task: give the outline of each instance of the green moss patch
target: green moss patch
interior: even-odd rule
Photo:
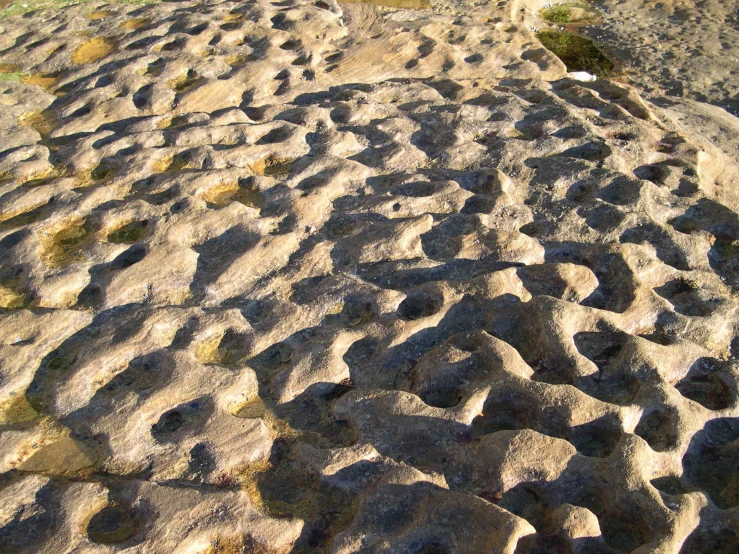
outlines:
[[[565,24],[570,22],[570,11],[564,5],[559,5],[543,9],[540,13],[542,18],[546,21],[553,23]]]
[[[592,7],[582,3],[566,3],[555,5],[544,9],[539,12],[542,19],[548,22],[556,24],[577,24],[588,23],[600,18],[600,13]]]
[[[4,73],[0,72],[0,81],[7,81],[20,82],[23,78],[28,76],[24,72],[14,72]]]

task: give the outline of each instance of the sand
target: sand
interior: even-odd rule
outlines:
[[[0,61],[19,75],[0,84],[0,552],[512,553],[735,552],[739,549],[739,425],[736,292],[739,287],[739,170],[732,148],[739,142],[738,120],[720,108],[686,98],[659,99],[625,80],[584,82],[569,78],[564,64],[541,46],[526,19],[540,9],[514,1],[473,5],[463,13],[452,3],[411,10],[320,1],[172,2],[143,6],[92,3],[0,20]]]

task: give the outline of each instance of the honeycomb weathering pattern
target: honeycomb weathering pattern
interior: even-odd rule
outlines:
[[[695,104],[656,108],[623,84],[568,80],[563,65],[540,47],[531,33],[508,22],[506,9],[492,7],[488,18],[333,4],[333,0],[181,3],[142,6],[89,4],[2,21],[2,63],[18,64],[46,87],[0,80],[2,145],[0,192],[0,549],[4,552],[171,552],[498,553],[735,552],[739,549],[739,429],[736,304],[739,227],[736,164],[683,118]]]

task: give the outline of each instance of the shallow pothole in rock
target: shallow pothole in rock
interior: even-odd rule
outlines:
[[[184,93],[195,88],[199,84],[204,80],[196,74],[198,73],[191,69],[186,73],[170,81],[169,86],[178,93]]]
[[[168,381],[175,367],[174,361],[164,353],[160,351],[135,358],[129,362],[128,367],[119,373],[101,389],[107,394],[115,394],[127,391],[134,391],[140,394],[146,391],[154,389],[157,385],[161,385]]]
[[[197,169],[197,164],[194,158],[194,152],[190,151],[184,151],[174,155],[166,156],[154,162],[152,168],[155,173],[174,173],[191,169]]]
[[[503,493],[498,506],[507,510],[529,522],[537,530],[542,531],[546,528],[548,516],[548,508],[546,500],[543,496],[543,493],[536,484],[530,483],[521,483]]]
[[[133,537],[140,525],[136,512],[132,509],[125,509],[119,506],[107,506],[91,517],[86,529],[88,537],[92,542],[100,544],[115,544],[122,543]]]
[[[676,496],[688,492],[680,480],[680,479],[674,476],[664,476],[662,477],[656,478],[650,481],[650,484],[660,491],[669,495]]]
[[[177,437],[182,434],[190,434],[195,432],[202,427],[213,410],[213,403],[211,399],[207,397],[202,397],[180,405],[167,411],[161,415],[157,422],[151,428],[151,436],[160,442],[169,442],[179,440]]]
[[[538,533],[523,537],[517,544],[514,554],[572,554],[573,551],[569,541],[567,539],[557,535],[543,534]]]
[[[415,320],[424,318],[436,314],[440,310],[443,303],[443,299],[437,295],[433,295],[423,291],[416,291],[408,294],[399,306],[397,312],[400,318],[406,320]]]
[[[720,521],[701,523],[688,537],[680,551],[681,554],[703,553],[720,554],[734,554],[739,551],[739,535],[734,531],[732,523],[726,521],[722,526]]]
[[[683,279],[676,279],[668,282],[661,286],[654,289],[655,292],[670,302],[678,313],[688,316],[697,317],[703,317],[710,316],[716,309],[721,301],[696,284]]]
[[[90,12],[85,15],[85,19],[92,21],[99,21],[115,15],[115,12],[108,10],[102,10]]]
[[[201,341],[194,345],[194,353],[196,358],[200,363],[208,365],[216,365],[233,366],[242,362],[248,354],[251,347],[251,341],[248,336],[232,329],[228,329],[222,334],[213,336]]]
[[[49,267],[62,267],[83,259],[82,251],[91,238],[91,229],[85,224],[85,220],[81,218],[72,218],[58,226],[46,231],[41,238],[40,256],[45,265]]]
[[[73,63],[81,65],[88,64],[93,64],[109,55],[116,48],[116,43],[114,39],[105,37],[96,37],[76,47],[70,56]]]
[[[607,78],[613,74],[615,69],[615,64],[603,54],[594,41],[586,37],[575,34],[568,31],[552,30],[545,30],[538,33],[538,37],[544,47],[560,58],[570,72],[584,71],[601,78]]]
[[[129,30],[136,30],[145,27],[149,22],[149,20],[145,18],[132,18],[124,21],[118,26],[122,29]]]
[[[111,160],[102,160],[99,165],[90,172],[90,177],[95,181],[103,181],[115,175],[120,171],[121,167],[119,163]]]
[[[654,451],[663,452],[671,450],[677,446],[679,435],[678,424],[679,426],[678,413],[676,409],[668,406],[665,406],[654,409],[649,409],[645,411],[635,429],[634,433],[644,439]]]
[[[31,128],[40,134],[43,139],[45,137],[59,125],[59,120],[55,113],[48,109],[38,112],[29,112],[21,116],[18,120],[21,125]]]
[[[739,435],[739,418],[719,418],[707,422],[703,429],[694,436],[683,460],[685,475],[690,482],[707,492],[712,501],[721,509],[725,510],[739,505]]]
[[[591,457],[603,458],[609,456],[615,448],[620,438],[623,433],[620,421],[616,415],[607,415],[587,423],[572,427],[569,436],[569,440],[581,454]]]
[[[215,208],[225,206],[234,201],[238,202],[248,207],[259,209],[265,205],[265,199],[261,192],[253,185],[249,179],[241,179],[234,181],[219,184],[214,186],[203,192],[200,196],[207,203],[208,207],[213,207]]]
[[[269,156],[250,165],[250,167],[255,175],[280,176],[285,176],[292,172],[298,160],[294,158],[285,158],[277,156]]]
[[[360,298],[353,298],[349,297],[344,300],[343,308],[340,316],[344,323],[350,327],[357,327],[373,319],[375,315],[375,311],[371,302]]]
[[[256,370],[260,379],[267,379],[271,376],[286,368],[292,363],[294,355],[294,348],[286,342],[279,342],[271,346],[249,360],[248,365]]]
[[[131,244],[140,240],[146,233],[148,228],[149,222],[148,220],[140,220],[127,223],[108,233],[106,240],[111,243],[117,244],[126,243]]]
[[[10,229],[25,226],[45,218],[49,216],[54,206],[54,198],[52,197],[47,201],[16,210],[14,210],[0,214],[0,230]]]
[[[685,397],[698,403],[711,410],[722,410],[728,408],[734,404],[737,395],[735,389],[732,385],[731,372],[731,364],[724,367],[725,362],[709,358],[701,358],[694,365],[685,377],[675,384],[675,388]]]
[[[598,517],[603,537],[607,545],[619,551],[631,551],[649,542],[652,534],[647,524],[640,515],[637,506],[630,510],[623,506],[619,506]]]
[[[615,331],[605,331],[603,332],[586,332],[576,333],[573,338],[578,351],[593,362],[598,368],[598,374],[575,380],[575,386],[583,392],[600,400],[620,405],[625,405],[633,399],[640,387],[640,382],[636,376],[630,372],[630,367],[619,363],[619,355],[628,339],[628,334]]]
[[[480,438],[485,435],[506,430],[534,429],[539,421],[539,411],[529,396],[516,393],[512,393],[501,397],[488,399],[484,405],[482,413],[473,420],[470,431],[473,438]]]

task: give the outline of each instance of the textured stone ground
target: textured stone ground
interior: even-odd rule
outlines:
[[[582,0],[581,4],[593,6],[602,16],[583,25],[569,26],[595,39],[619,65],[623,75],[619,78],[635,86],[649,99],[660,102],[670,102],[663,97],[686,98],[718,106],[735,115],[739,115],[739,4],[734,0]],[[532,27],[549,27],[540,17],[540,9],[549,4],[577,4],[578,2],[549,2],[545,0],[511,0],[516,20],[524,22]],[[739,152],[739,141],[733,140],[732,155],[736,157]]]
[[[318,1],[184,2],[137,6],[91,4],[1,21],[0,60],[28,76],[0,83],[0,423],[0,552],[172,552],[499,553],[736,552],[739,547],[739,428],[736,291],[739,286],[738,172],[729,150],[737,120],[718,109],[683,100],[655,106],[626,85],[604,81],[577,83],[503,4],[482,17]]]

